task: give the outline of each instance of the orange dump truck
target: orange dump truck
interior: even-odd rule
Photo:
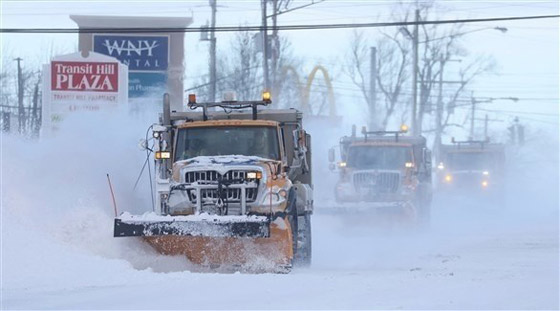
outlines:
[[[311,174],[311,138],[302,127],[302,113],[293,109],[286,110],[258,109],[270,105],[270,99],[266,93],[261,101],[237,102],[197,103],[195,96],[189,96],[189,112],[170,112],[168,98],[164,96],[164,110],[159,123],[152,126],[154,159],[156,171],[154,184],[155,212],[142,215],[122,214],[115,219],[114,237],[140,236],[162,254],[186,255],[191,262],[212,267],[221,266],[271,270],[275,272],[289,272],[295,262],[309,265],[311,258],[311,215],[313,211],[313,196]]]

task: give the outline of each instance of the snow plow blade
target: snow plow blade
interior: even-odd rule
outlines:
[[[237,217],[239,218],[223,220],[218,217],[211,219],[188,219],[190,216],[181,216],[177,217],[166,217],[171,220],[143,220],[130,218],[126,219],[116,218],[114,224],[114,237],[153,236],[165,236],[169,235],[182,236],[221,237],[237,237],[260,238],[266,238],[270,236],[270,221],[267,217],[261,216]]]

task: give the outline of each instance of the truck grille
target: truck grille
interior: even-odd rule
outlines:
[[[216,171],[191,171],[186,173],[185,180],[187,184],[197,183],[203,185],[214,185],[217,187],[210,189],[201,189],[201,194],[202,204],[214,204],[218,199],[218,182],[221,181],[223,182],[239,180],[246,180],[254,183],[255,187],[246,187],[245,199],[247,203],[255,202],[258,194],[258,180],[248,180],[246,179],[247,171],[239,170],[231,170],[222,175]],[[225,185],[223,185],[223,197],[222,199],[227,201],[227,203],[241,203],[241,189],[237,188],[229,188]],[[190,189],[187,193],[192,204],[196,204],[197,198],[195,189]],[[236,182],[229,185],[241,184],[243,182]]]
[[[215,171],[195,171],[187,172],[185,176],[185,182],[190,184],[195,182],[202,183],[208,182],[209,183],[217,183],[218,179],[225,180],[246,179],[247,171],[237,170],[230,170],[223,175]]]
[[[353,183],[356,188],[366,188],[371,189],[372,192],[377,193],[394,193],[398,191],[400,183],[400,174],[397,172],[357,172],[353,174]]]

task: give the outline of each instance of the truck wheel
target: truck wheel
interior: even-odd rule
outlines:
[[[307,213],[299,217],[298,224],[299,224],[298,231],[298,251],[296,254],[296,260],[299,265],[304,266],[310,266],[312,259],[312,244],[311,221],[311,217],[310,213]]]

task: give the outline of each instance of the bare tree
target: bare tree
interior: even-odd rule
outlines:
[[[369,126],[371,128],[385,129],[391,117],[392,117],[403,94],[404,84],[410,76],[408,68],[410,63],[408,47],[403,42],[399,41],[397,33],[389,34],[383,32],[381,38],[377,40],[375,44],[377,49],[377,68],[376,81],[378,88],[382,94],[383,110],[378,103],[376,108],[371,106],[374,102],[370,97],[369,86],[369,78],[365,75],[371,72],[367,69],[370,64],[370,49],[364,36],[363,32],[354,31],[352,40],[350,56],[346,65],[346,72],[353,82],[359,89],[368,108]]]
[[[261,66],[262,63],[260,55],[256,53],[255,47],[253,42],[253,38],[250,32],[238,32],[231,46],[231,53],[221,58],[228,63],[223,65],[228,77],[221,83],[219,88],[235,91],[239,100],[253,100],[260,97],[262,81]]]
[[[236,93],[239,100],[254,100],[260,98],[262,90],[262,81],[263,77],[262,66],[262,55],[256,42],[253,35],[249,32],[238,32],[232,42],[228,53],[220,53],[218,57],[218,69],[217,88],[218,92],[233,91]],[[291,44],[286,38],[280,37],[281,47],[276,63],[279,69],[278,77],[274,79],[276,87],[278,93],[277,98],[273,98],[273,103],[279,107],[285,107],[296,104],[301,105],[299,96],[296,98],[287,98],[295,94],[299,94],[299,89],[300,85],[293,75],[286,74],[284,69],[289,67],[296,72],[300,71],[301,61],[294,57],[291,48]]]
[[[346,72],[360,91],[368,107],[370,121],[370,127],[376,126],[384,130],[396,111],[406,112],[409,108],[407,101],[412,99],[406,86],[410,84],[412,64],[410,56],[413,42],[412,31],[402,27],[394,29],[383,29],[375,43],[377,50],[377,84],[382,100],[377,102],[377,107],[369,107],[372,103],[366,76],[368,63],[368,42],[365,38],[363,33],[354,33],[351,44],[349,61],[346,67]],[[448,84],[437,79],[443,75],[443,71],[454,58],[464,58],[468,56],[468,52],[462,45],[460,40],[464,34],[462,30],[463,24],[458,23],[450,26],[444,26],[439,24],[427,25],[420,25],[418,40],[419,44],[418,78],[419,82],[419,107],[417,117],[417,124],[420,134],[422,130],[422,125],[428,115],[432,114],[434,106],[443,105],[445,95],[448,107],[452,107],[457,99],[474,79],[492,69],[492,60],[487,58],[477,58],[471,61],[461,69],[458,75],[450,76],[445,78],[458,79],[462,83]],[[413,12],[418,8],[421,20],[437,20],[433,2],[424,2],[420,4],[412,3],[401,3],[396,6],[392,15],[394,20],[401,21],[410,21]],[[445,117],[434,118],[442,125],[435,125],[436,136],[440,139],[442,132],[446,127],[455,125],[449,121],[455,109],[448,109]],[[370,114],[374,111],[378,112],[378,117]],[[382,108],[379,102],[383,103]]]

